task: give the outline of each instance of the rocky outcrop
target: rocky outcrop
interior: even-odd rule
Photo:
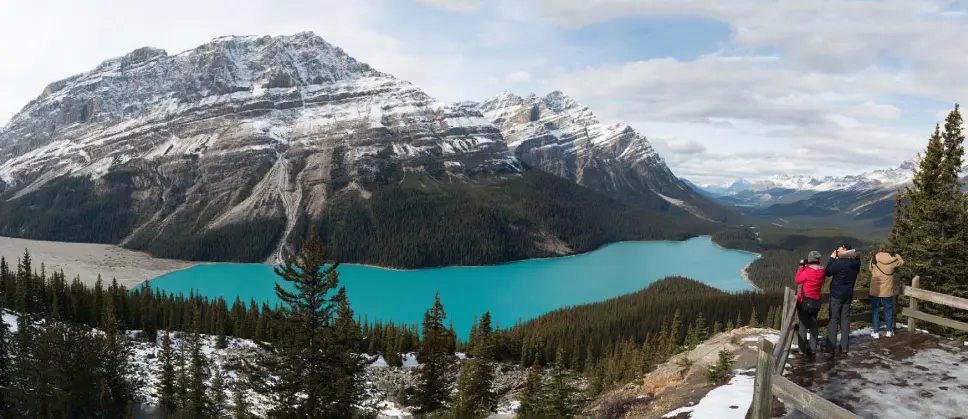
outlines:
[[[501,130],[509,147],[522,162],[568,179],[587,187],[609,194],[623,201],[657,210],[691,214],[703,218],[726,219],[726,210],[697,193],[674,175],[646,138],[624,122],[607,124],[600,122],[588,107],[559,91],[555,91],[543,97],[533,94],[523,97],[506,92],[483,102],[462,105],[477,109]]]

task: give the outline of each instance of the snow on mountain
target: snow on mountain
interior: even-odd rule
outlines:
[[[532,94],[522,97],[507,91],[480,103],[464,102],[458,107],[478,111],[499,128],[510,150],[522,162],[631,203],[659,208],[672,206],[702,218],[717,218],[721,214],[709,214],[723,209],[698,193],[674,175],[646,138],[624,122],[604,123],[597,118],[589,107],[560,91],[554,91],[544,96]]]
[[[558,153],[568,155],[586,155],[598,152],[629,163],[645,160],[664,165],[664,161],[658,155],[644,136],[639,135],[625,122],[602,124],[588,107],[579,103],[561,91],[555,91],[543,97],[533,94],[523,97],[506,92],[483,102],[477,107],[483,115],[501,129],[510,149],[524,151],[553,149]]]
[[[362,185],[382,181],[397,173],[429,173],[438,177],[515,174],[521,169],[499,132],[480,112],[438,102],[408,82],[376,70],[308,31],[290,36],[227,36],[175,55],[149,46],[103,62],[93,70],[50,84],[39,97],[27,104],[0,132],[0,191],[13,199],[23,197],[66,175],[93,179],[97,191],[130,191],[137,211],[137,230],[122,243],[151,241],[158,232],[189,228],[183,234],[220,228],[228,224],[278,218],[286,219],[286,235],[293,230],[302,214],[318,216],[334,193],[344,191],[368,196]]]
[[[775,189],[787,189],[799,191],[817,191],[889,189],[897,187],[911,182],[916,164],[912,159],[895,168],[883,169],[840,177],[829,176],[818,178],[809,176],[780,174],[764,179],[751,182],[743,178],[738,179],[728,186],[707,185],[703,187],[711,191],[724,190],[726,195],[735,195],[746,191],[759,192],[764,192]]]

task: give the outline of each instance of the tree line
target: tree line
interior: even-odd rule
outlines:
[[[776,322],[777,296],[752,293],[730,294],[678,277],[660,281],[640,292],[602,302],[559,310],[503,329],[491,324],[490,313],[482,313],[467,337],[457,337],[447,319],[442,303],[437,297],[420,326],[366,321],[355,316],[339,283],[338,264],[327,265],[328,257],[317,235],[312,235],[299,253],[277,269],[282,284],[275,290],[283,304],[275,307],[260,303],[167,294],[145,285],[129,291],[113,281],[106,288],[99,279],[92,288],[75,278],[68,284],[62,272],[47,273],[42,264],[38,271],[27,251],[13,268],[0,257],[0,302],[18,314],[17,333],[0,338],[0,383],[6,416],[57,417],[63,412],[79,412],[80,417],[127,417],[145,409],[128,361],[131,349],[124,330],[137,330],[136,337],[161,345],[158,407],[163,417],[248,417],[247,395],[250,390],[271,396],[273,402],[268,417],[328,417],[337,410],[368,418],[376,411],[364,401],[362,369],[380,354],[391,365],[402,365],[402,354],[415,352],[420,365],[418,386],[402,389],[396,400],[420,413],[476,418],[497,409],[492,386],[495,364],[511,362],[536,370],[551,368],[551,374],[532,384],[531,417],[579,411],[587,397],[637,377],[670,356],[703,341],[709,334],[741,325]],[[226,373],[202,354],[202,334],[216,335],[215,346],[225,348],[228,335],[252,339],[260,344],[260,356],[246,361],[230,389]],[[582,372],[593,378],[588,392],[580,392],[574,378]],[[312,394],[317,403],[307,404],[301,394]],[[468,354],[466,361],[458,362],[457,351]],[[176,345],[174,330],[184,332]],[[75,386],[95,390],[70,392]]]
[[[921,276],[921,287],[941,293],[968,298],[968,203],[964,191],[965,183],[961,180],[964,163],[964,131],[960,107],[956,104],[946,117],[943,126],[937,124],[929,138],[924,153],[918,155],[918,163],[911,186],[898,193],[895,199],[895,218],[890,237],[894,250],[903,256],[907,264],[900,269],[900,278],[907,286],[915,275]],[[919,310],[961,321],[968,321],[968,315],[965,311],[924,302]]]

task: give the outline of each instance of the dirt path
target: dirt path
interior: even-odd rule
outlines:
[[[155,258],[145,253],[127,250],[113,245],[41,241],[4,237],[0,237],[0,255],[6,259],[14,270],[25,249],[30,250],[34,268],[39,271],[42,262],[47,272],[51,272],[63,270],[68,280],[79,275],[82,282],[93,285],[99,273],[106,282],[115,277],[120,284],[131,287],[169,272],[188,268],[199,263]]]

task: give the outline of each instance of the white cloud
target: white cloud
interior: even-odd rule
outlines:
[[[435,7],[449,11],[463,13],[470,13],[478,10],[481,6],[480,0],[417,0],[422,3],[430,6]]]
[[[272,0],[134,2],[118,0],[60,1],[0,1],[0,64],[0,119],[9,117],[51,82],[92,68],[102,61],[144,46],[157,46],[174,54],[225,34],[289,34],[310,29],[360,60],[411,82],[441,100],[478,100],[511,87],[545,91],[562,90],[591,106],[603,121],[626,120],[655,142],[676,173],[726,177],[767,175],[781,171],[808,174],[846,174],[896,164],[921,150],[934,123],[948,111],[940,105],[968,98],[968,49],[968,14],[948,10],[948,0],[812,1],[766,0]],[[611,57],[636,56],[630,60],[610,59],[606,64],[590,63],[566,31],[614,19],[661,18],[668,16],[705,18],[724,22],[732,28],[731,38],[718,43],[719,51],[693,60],[643,58],[644,51],[612,51]],[[453,13],[402,16],[415,1]],[[595,48],[615,48],[609,39],[599,39]],[[36,22],[44,22],[44,30],[36,30]],[[462,18],[460,26],[446,25]]]
[[[835,0],[816,2],[757,0],[718,1],[712,0],[537,0],[543,12],[563,27],[577,28],[617,18],[679,16],[693,16],[719,20],[730,25],[734,33],[721,51],[695,60],[653,59],[588,67],[544,79],[544,86],[560,88],[589,103],[605,119],[631,119],[652,138],[654,126],[661,125],[664,134],[671,138],[691,138],[709,147],[708,155],[668,158],[675,171],[696,176],[755,177],[779,171],[816,175],[847,174],[898,163],[920,150],[934,122],[903,98],[950,103],[968,97],[968,85],[962,81],[968,70],[968,55],[960,40],[968,39],[968,18],[962,13],[940,13],[951,2],[894,0],[872,1]],[[902,118],[909,110],[920,116]]]
[[[526,71],[516,71],[509,74],[505,78],[507,82],[516,84],[519,83],[525,83],[531,81],[531,74]]]

